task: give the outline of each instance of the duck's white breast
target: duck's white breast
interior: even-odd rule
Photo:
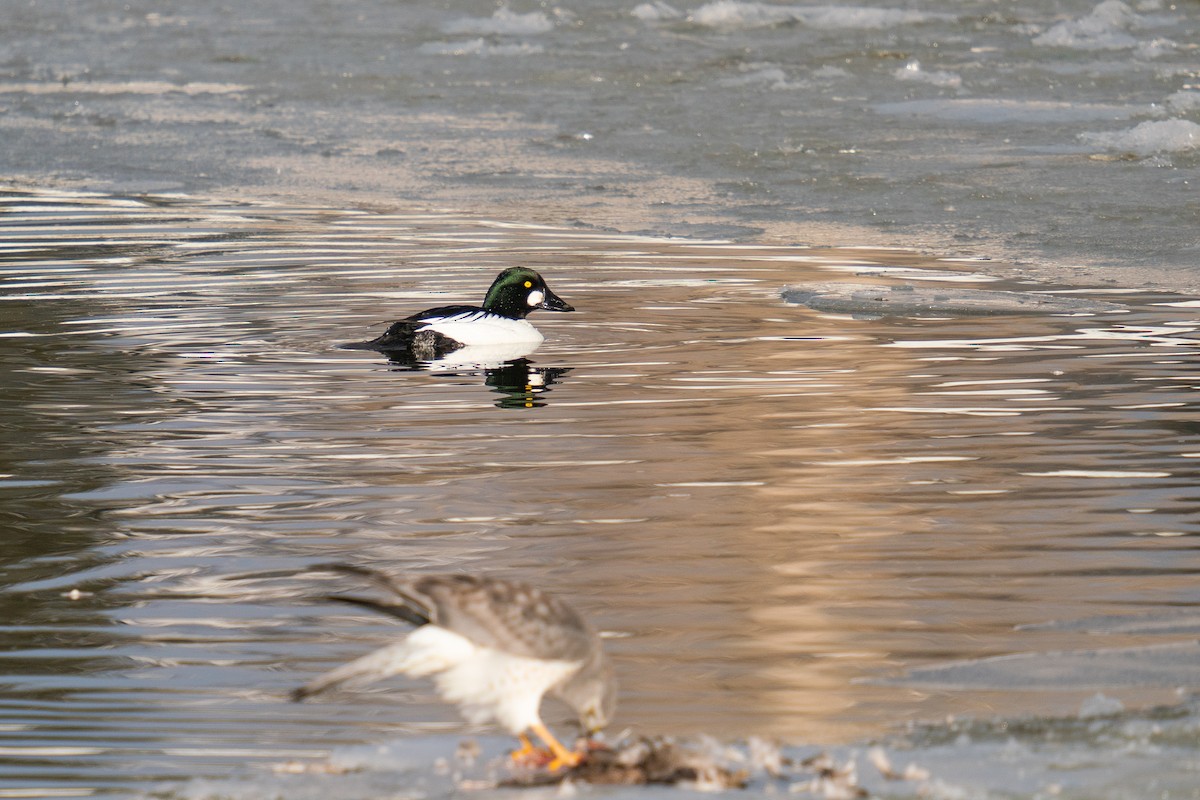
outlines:
[[[532,341],[516,341],[498,344],[478,345],[466,345],[441,358],[428,362],[427,368],[434,371],[444,370],[483,369],[502,367],[506,362],[530,355],[537,350],[540,343]]]
[[[465,345],[496,345],[520,342],[525,343],[541,343],[545,337],[531,324],[524,320],[517,320],[495,314],[480,311],[449,316],[444,318],[429,320],[421,330],[433,330]]]

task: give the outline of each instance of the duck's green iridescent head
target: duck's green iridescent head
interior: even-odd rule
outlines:
[[[483,309],[515,319],[523,319],[534,309],[568,312],[575,309],[550,290],[545,281],[535,270],[524,267],[513,267],[501,272],[490,287],[483,302]]]

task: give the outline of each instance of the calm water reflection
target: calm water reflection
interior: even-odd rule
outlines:
[[[0,790],[35,786],[47,794],[120,788],[143,781],[224,773],[247,760],[309,757],[337,744],[463,729],[424,687],[296,707],[283,701],[287,689],[398,632],[389,622],[317,603],[320,578],[290,575],[309,564],[345,558],[389,569],[488,569],[564,592],[609,632],[623,683],[621,723],[648,732],[742,735],[757,731],[805,741],[835,741],[950,712],[1072,709],[1095,684],[941,687],[904,682],[904,668],[997,654],[1133,648],[1172,641],[1176,628],[1060,625],[1087,618],[1159,617],[1196,604],[1200,429],[1195,420],[1198,307],[1184,299],[1099,290],[1088,295],[1127,304],[1128,312],[1102,317],[868,320],[818,314],[778,300],[783,284],[868,274],[989,284],[985,274],[895,252],[806,250],[612,236],[454,218],[209,203],[189,199],[6,194],[0,200],[4,404],[0,410],[0,579],[5,634],[0,682]],[[532,317],[547,339],[539,350],[505,365],[414,370],[371,352],[338,350],[385,320],[443,302],[476,300],[498,270],[519,263],[537,267],[578,313]],[[1127,688],[1128,702],[1167,697],[1166,685]]]

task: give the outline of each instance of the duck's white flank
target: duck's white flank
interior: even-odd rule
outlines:
[[[528,321],[518,320],[484,311],[473,311],[439,318],[430,318],[419,330],[432,330],[465,345],[493,345],[519,342],[536,344],[544,341],[544,336]]]

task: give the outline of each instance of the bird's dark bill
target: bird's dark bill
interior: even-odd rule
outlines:
[[[552,292],[547,289],[544,299],[536,307],[544,310],[566,312],[575,311],[574,307],[564,301]]]

